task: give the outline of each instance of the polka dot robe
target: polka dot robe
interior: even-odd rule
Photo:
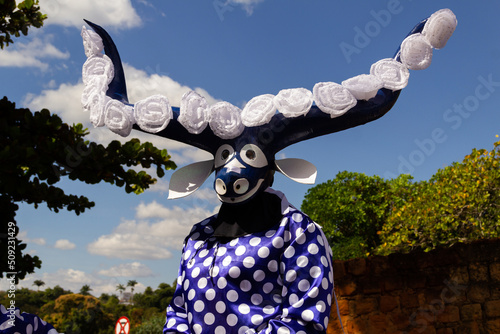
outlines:
[[[279,223],[269,230],[239,237],[224,243],[212,236],[214,231],[212,224],[217,216],[211,217],[195,226],[185,241],[176,290],[172,302],[167,309],[167,316],[163,333],[230,334],[268,333],[285,334],[291,333],[302,334],[325,333],[332,303],[333,277],[331,261],[331,250],[321,229],[307,216],[288,204],[282,194],[283,217]]]

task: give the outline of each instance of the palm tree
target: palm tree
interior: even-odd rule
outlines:
[[[89,292],[92,291],[92,290],[89,285],[86,284],[82,286],[80,290],[80,294],[85,295],[89,295]]]
[[[120,296],[121,298],[123,293],[126,289],[126,287],[122,284],[118,284],[116,288],[116,290],[120,292]]]
[[[138,284],[139,283],[135,280],[129,280],[127,284],[127,286],[130,286],[131,288],[132,298],[131,296],[131,301],[133,301],[133,298],[134,286]]]
[[[39,292],[40,287],[46,284],[45,283],[45,282],[41,280],[36,280],[33,282],[34,283],[32,284],[37,286]]]

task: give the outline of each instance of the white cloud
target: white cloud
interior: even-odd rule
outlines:
[[[248,15],[251,15],[253,12],[254,6],[261,2],[265,1],[263,0],[228,0],[227,3],[227,4],[240,5],[244,8]]]
[[[152,270],[147,266],[139,262],[133,262],[131,263],[126,263],[111,267],[111,268],[99,271],[98,274],[105,276],[114,277],[146,277],[153,276]]]
[[[28,236],[27,231],[20,231],[18,234],[17,238],[25,243],[29,245],[29,244],[33,243],[41,246],[45,246],[46,244],[46,240],[43,238],[28,238]]]
[[[54,247],[55,248],[63,250],[70,250],[76,248],[76,245],[68,240],[66,239],[60,239],[55,242]]]
[[[147,204],[142,203],[137,206],[136,211],[136,216],[137,220],[124,220],[115,228],[111,234],[101,236],[95,241],[89,244],[87,247],[88,252],[95,255],[101,255],[114,258],[138,260],[147,259],[164,259],[172,257],[170,249],[180,249],[184,239],[191,229],[193,224],[199,222],[213,214],[213,206],[208,209],[200,207],[195,207],[187,209],[183,209],[179,207],[168,208],[154,201]]]
[[[141,19],[133,7],[130,0],[119,0],[107,1],[97,0],[75,1],[49,0],[40,0],[40,4],[41,12],[45,13],[48,17],[44,25],[55,24],[66,26],[75,26],[79,28],[84,24],[83,19],[86,19],[100,25],[108,27],[114,27],[120,29],[128,29],[141,25]]]
[[[68,59],[70,55],[69,52],[64,52],[56,48],[51,42],[53,38],[53,35],[49,35],[44,38],[46,39],[35,38],[28,43],[17,42],[11,47],[0,50],[0,67],[35,67],[45,71],[49,67],[48,63],[43,61],[42,59]]]

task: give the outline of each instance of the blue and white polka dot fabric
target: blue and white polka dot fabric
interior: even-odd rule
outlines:
[[[331,250],[320,227],[304,214],[288,204],[283,196],[285,207],[282,220],[270,230],[246,235],[224,243],[213,237],[213,228],[214,216],[194,226],[184,245],[176,292],[171,304],[167,309],[167,317],[163,333],[228,334],[271,333],[282,334],[295,333],[300,334],[325,333],[332,303],[333,277],[331,261]]]

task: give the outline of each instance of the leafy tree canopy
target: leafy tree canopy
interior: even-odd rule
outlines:
[[[18,37],[22,34],[27,36],[29,27],[33,26],[39,29],[42,25],[47,16],[41,13],[38,4],[38,0],[26,0],[16,4],[16,0],[0,0],[0,48],[2,49],[12,43],[13,43],[12,36]]]

